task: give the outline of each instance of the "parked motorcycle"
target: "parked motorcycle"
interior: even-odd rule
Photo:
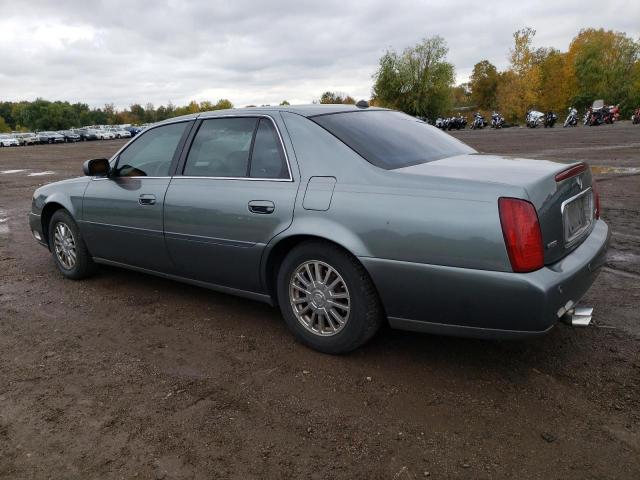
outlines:
[[[605,106],[603,100],[596,100],[585,114],[585,125],[594,126],[605,124],[613,124],[617,117],[619,117],[619,108],[616,106]]]
[[[545,115],[543,112],[532,110],[528,112],[527,111],[526,122],[527,127],[531,128],[535,128],[540,125],[544,125],[544,119]]]
[[[449,120],[448,129],[450,130],[454,129],[458,130],[466,128],[467,121],[466,117],[465,117],[461,115],[457,115],[459,116],[451,117]]]
[[[596,109],[592,108],[588,109],[588,114],[585,125],[592,126],[598,126],[607,123],[613,123],[610,118],[609,111],[606,107]]]
[[[449,118],[438,117],[435,122],[434,125],[435,127],[440,129],[443,130],[447,130],[448,128],[449,122]]]
[[[632,124],[640,124],[640,108],[637,108],[632,115],[631,120],[632,120]]]
[[[504,118],[497,112],[494,111],[492,114],[491,123],[491,128],[499,129],[503,127],[505,122]]]
[[[563,126],[564,128],[569,127],[573,127],[577,126],[578,121],[577,118],[578,111],[574,107],[570,107],[569,109],[569,113],[565,121]]]
[[[474,115],[474,119],[471,125],[471,129],[481,129],[485,127],[486,123],[483,116],[478,112]]]
[[[557,116],[553,111],[548,111],[545,116],[544,119],[544,127],[547,128],[553,128],[556,122],[558,117]]]

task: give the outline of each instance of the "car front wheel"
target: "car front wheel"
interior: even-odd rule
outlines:
[[[49,245],[55,262],[58,269],[65,277],[76,280],[90,276],[95,270],[95,265],[86,247],[76,223],[68,212],[64,210],[58,210],[53,214],[49,224]]]
[[[384,316],[382,307],[374,285],[367,272],[357,259],[337,246],[327,242],[317,241],[309,241],[301,244],[292,250],[284,260],[278,274],[278,299],[281,311],[289,328],[297,339],[306,345],[324,353],[339,354],[354,350],[372,338],[382,324]]]

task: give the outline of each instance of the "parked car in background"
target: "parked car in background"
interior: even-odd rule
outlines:
[[[123,128],[128,131],[131,135],[132,137],[136,135],[142,131],[142,128],[135,126],[128,126]]]
[[[112,131],[105,129],[98,129],[94,130],[95,134],[99,140],[105,140],[114,139],[115,137],[114,133]]]
[[[131,132],[123,128],[119,127],[112,127],[110,130],[114,135],[116,139],[125,138],[131,138],[132,136]]]
[[[64,143],[65,141],[64,136],[56,132],[50,131],[44,131],[42,132],[38,132],[36,135],[40,144],[45,144]]]
[[[16,133],[15,135],[20,144],[20,145],[24,146],[31,145],[39,143],[39,141],[37,137],[34,133],[28,132],[24,133]]]
[[[81,140],[84,141],[88,141],[97,140],[98,138],[94,130],[87,128],[80,128],[78,129],[73,129],[72,131],[80,136]]]
[[[290,330],[303,343],[328,354],[354,350],[371,338],[385,321],[398,329],[483,338],[531,338],[548,332],[560,319],[574,325],[590,323],[590,310],[576,307],[604,265],[610,229],[600,218],[599,198],[589,167],[582,162],[564,163],[480,154],[457,139],[404,113],[358,105],[321,105],[224,110],[181,117],[152,126],[121,148],[111,159],[88,160],[83,167],[86,176],[43,186],[34,192],[29,222],[34,238],[50,249],[57,269],[67,278],[80,279],[92,273],[96,263],[124,267],[278,305]]]
[[[21,146],[17,138],[12,134],[0,134],[0,147],[1,147]]]
[[[77,133],[71,130],[65,130],[57,132],[64,137],[64,141],[67,142],[77,142],[81,141],[81,136]]]

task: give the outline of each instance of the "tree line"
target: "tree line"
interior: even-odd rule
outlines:
[[[138,124],[151,123],[182,115],[215,110],[233,108],[232,102],[226,99],[222,99],[215,103],[209,101],[197,102],[193,101],[184,106],[175,106],[171,103],[157,107],[149,103],[144,106],[137,104],[131,105],[128,109],[118,110],[112,104],[108,104],[101,108],[91,108],[85,103],[71,103],[64,101],[50,101],[38,98],[34,101],[6,102],[0,102],[0,131],[25,131],[58,130],[90,125],[131,124]]]
[[[390,49],[381,57],[373,81],[371,104],[397,109],[412,115],[433,118],[451,114],[456,111],[475,109],[484,111],[499,110],[508,121],[519,121],[529,109],[560,111],[572,106],[583,109],[600,97],[610,104],[619,104],[624,116],[640,105],[640,42],[631,39],[624,33],[601,29],[583,29],[572,40],[567,51],[534,46],[535,30],[527,27],[513,33],[514,42],[509,51],[509,66],[502,72],[486,59],[476,63],[468,82],[455,86],[455,67],[447,61],[448,47],[445,40],[438,36],[426,38],[416,45],[399,52]],[[215,103],[207,101],[177,107],[170,103],[161,106],[133,104],[128,109],[118,110],[110,103],[100,108],[90,108],[87,104],[38,99],[34,101],[0,102],[0,132],[15,130],[57,130],[93,124],[138,124],[155,122],[180,115],[234,107],[231,101],[222,99]],[[326,91],[313,103],[355,103],[355,99],[343,92]],[[289,105],[285,99],[280,105]]]
[[[374,75],[373,100],[376,104],[402,110],[413,115],[433,118],[466,109],[476,109],[485,111],[498,110],[510,121],[521,120],[529,109],[561,111],[571,106],[584,109],[597,99],[603,99],[610,104],[619,104],[624,116],[640,105],[640,44],[623,33],[600,29],[583,29],[572,40],[566,53],[553,48],[534,48],[535,30],[527,27],[513,33],[514,43],[509,52],[509,66],[502,72],[486,59],[475,64],[469,82],[454,87],[455,67],[445,59],[449,50],[444,39],[438,36],[425,39],[420,43],[399,53],[391,50],[384,54]]]

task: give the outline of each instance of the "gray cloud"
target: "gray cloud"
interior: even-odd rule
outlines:
[[[0,100],[44,98],[89,102],[93,107],[113,102],[120,108],[135,102],[183,104],[190,100],[216,100],[225,96],[237,105],[275,103],[285,99],[297,103],[308,103],[326,90],[342,90],[357,98],[369,98],[372,78],[380,55],[388,48],[402,49],[436,33],[444,37],[450,46],[449,60],[456,65],[458,81],[465,81],[476,61],[487,59],[504,69],[514,30],[527,25],[537,29],[536,45],[565,49],[580,28],[601,27],[625,32],[637,39],[639,35],[640,1],[571,0],[550,2],[532,1],[498,1],[481,4],[474,1],[385,0],[352,2],[329,0],[323,2],[272,0],[268,2],[248,1],[130,1],[112,0],[91,2],[66,0],[21,2],[0,0]]]

